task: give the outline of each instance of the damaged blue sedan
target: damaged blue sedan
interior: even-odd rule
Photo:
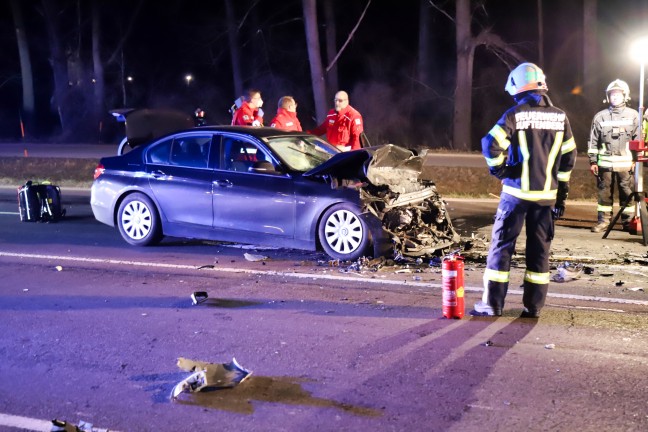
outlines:
[[[224,126],[208,126],[181,131],[157,138],[123,155],[102,158],[96,168],[91,194],[91,205],[95,218],[102,223],[117,227],[125,241],[136,246],[155,245],[165,236],[276,246],[310,250],[322,250],[335,259],[355,260],[363,256],[382,256],[392,254],[422,256],[447,248],[459,240],[433,183],[418,180],[423,159],[404,149],[391,145],[343,153],[320,138],[307,134],[274,129]]]

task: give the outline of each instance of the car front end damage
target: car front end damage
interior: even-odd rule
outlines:
[[[337,155],[317,170],[317,174],[324,175],[329,179],[332,187],[354,187],[358,189],[363,212],[367,215],[373,215],[380,223],[373,225],[374,238],[388,239],[394,259],[402,256],[421,257],[444,254],[454,247],[458,247],[461,240],[460,235],[455,231],[443,200],[432,181],[419,179],[426,154],[415,155],[409,150],[391,144],[387,145],[355,151],[355,155]],[[379,245],[374,244],[374,255],[384,255],[390,253],[383,240]],[[381,230],[380,235],[376,235],[375,229]],[[365,158],[361,157],[360,153],[365,153]],[[365,221],[374,218],[366,217]]]

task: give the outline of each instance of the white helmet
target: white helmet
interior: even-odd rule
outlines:
[[[516,95],[522,92],[533,90],[548,90],[544,73],[538,66],[532,63],[525,62],[519,65],[509,74],[505,88],[506,91],[512,96]]]
[[[624,97],[624,102],[628,102],[630,99],[630,90],[628,85],[624,80],[616,79],[607,86],[606,91],[606,99],[609,104],[610,102],[609,95],[612,90],[618,90],[622,92]]]

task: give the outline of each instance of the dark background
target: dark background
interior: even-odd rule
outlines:
[[[31,140],[69,139],[90,142],[119,140],[120,126],[107,113],[109,109],[124,107],[172,107],[190,113],[198,106],[205,109],[208,123],[230,123],[229,108],[235,98],[223,1],[101,1],[102,57],[104,61],[118,50],[120,41],[128,34],[117,61],[104,65],[106,81],[106,113],[101,130],[85,119],[84,95],[92,93],[88,85],[79,90],[77,134],[61,131],[52,104],[53,81],[41,1],[20,1],[25,19],[37,96],[36,121],[27,133]],[[451,142],[455,79],[454,1],[435,1],[422,8],[418,0],[390,1],[373,0],[366,16],[338,61],[339,86],[351,94],[351,102],[364,116],[368,134],[374,143],[390,142],[415,147],[449,148]],[[639,65],[629,58],[628,49],[632,40],[648,31],[648,7],[646,1],[598,2],[600,66],[594,77],[600,90],[596,95],[583,95],[582,53],[583,1],[543,0],[542,5],[544,24],[544,68],[554,103],[568,111],[580,150],[584,149],[592,116],[603,107],[605,85],[619,77],[630,84],[633,108],[638,106]],[[316,125],[301,1],[235,0],[235,7],[245,86],[261,89],[268,119],[274,114],[279,96],[292,94],[299,103],[298,114],[305,129]],[[538,62],[538,1],[493,0],[473,3],[473,34],[487,27],[508,42],[529,61]],[[480,138],[512,102],[503,89],[509,68],[483,46],[475,52],[473,90],[473,150],[478,148]],[[0,1],[0,45],[4,57],[0,65],[0,141],[20,138],[21,89],[20,68],[10,2]],[[91,80],[90,1],[49,0],[57,3],[65,24],[63,38],[69,45],[81,45],[86,84]],[[366,0],[332,0],[336,11],[337,47],[342,47],[366,5]],[[432,62],[428,83],[417,80],[418,14],[430,13],[432,22],[430,33]],[[324,46],[324,19],[320,9],[320,42]],[[122,89],[122,74],[134,79],[126,84],[125,104]],[[193,80],[187,85],[186,75],[191,73]],[[336,89],[328,89],[330,100]],[[132,32],[127,31],[132,20]]]

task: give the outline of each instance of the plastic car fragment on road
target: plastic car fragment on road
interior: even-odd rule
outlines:
[[[239,365],[234,357],[231,362],[218,364],[192,360],[184,358],[179,358],[177,364],[180,369],[192,373],[173,388],[170,399],[175,400],[183,393],[191,393],[229,388],[233,388],[242,382],[253,373]]]

